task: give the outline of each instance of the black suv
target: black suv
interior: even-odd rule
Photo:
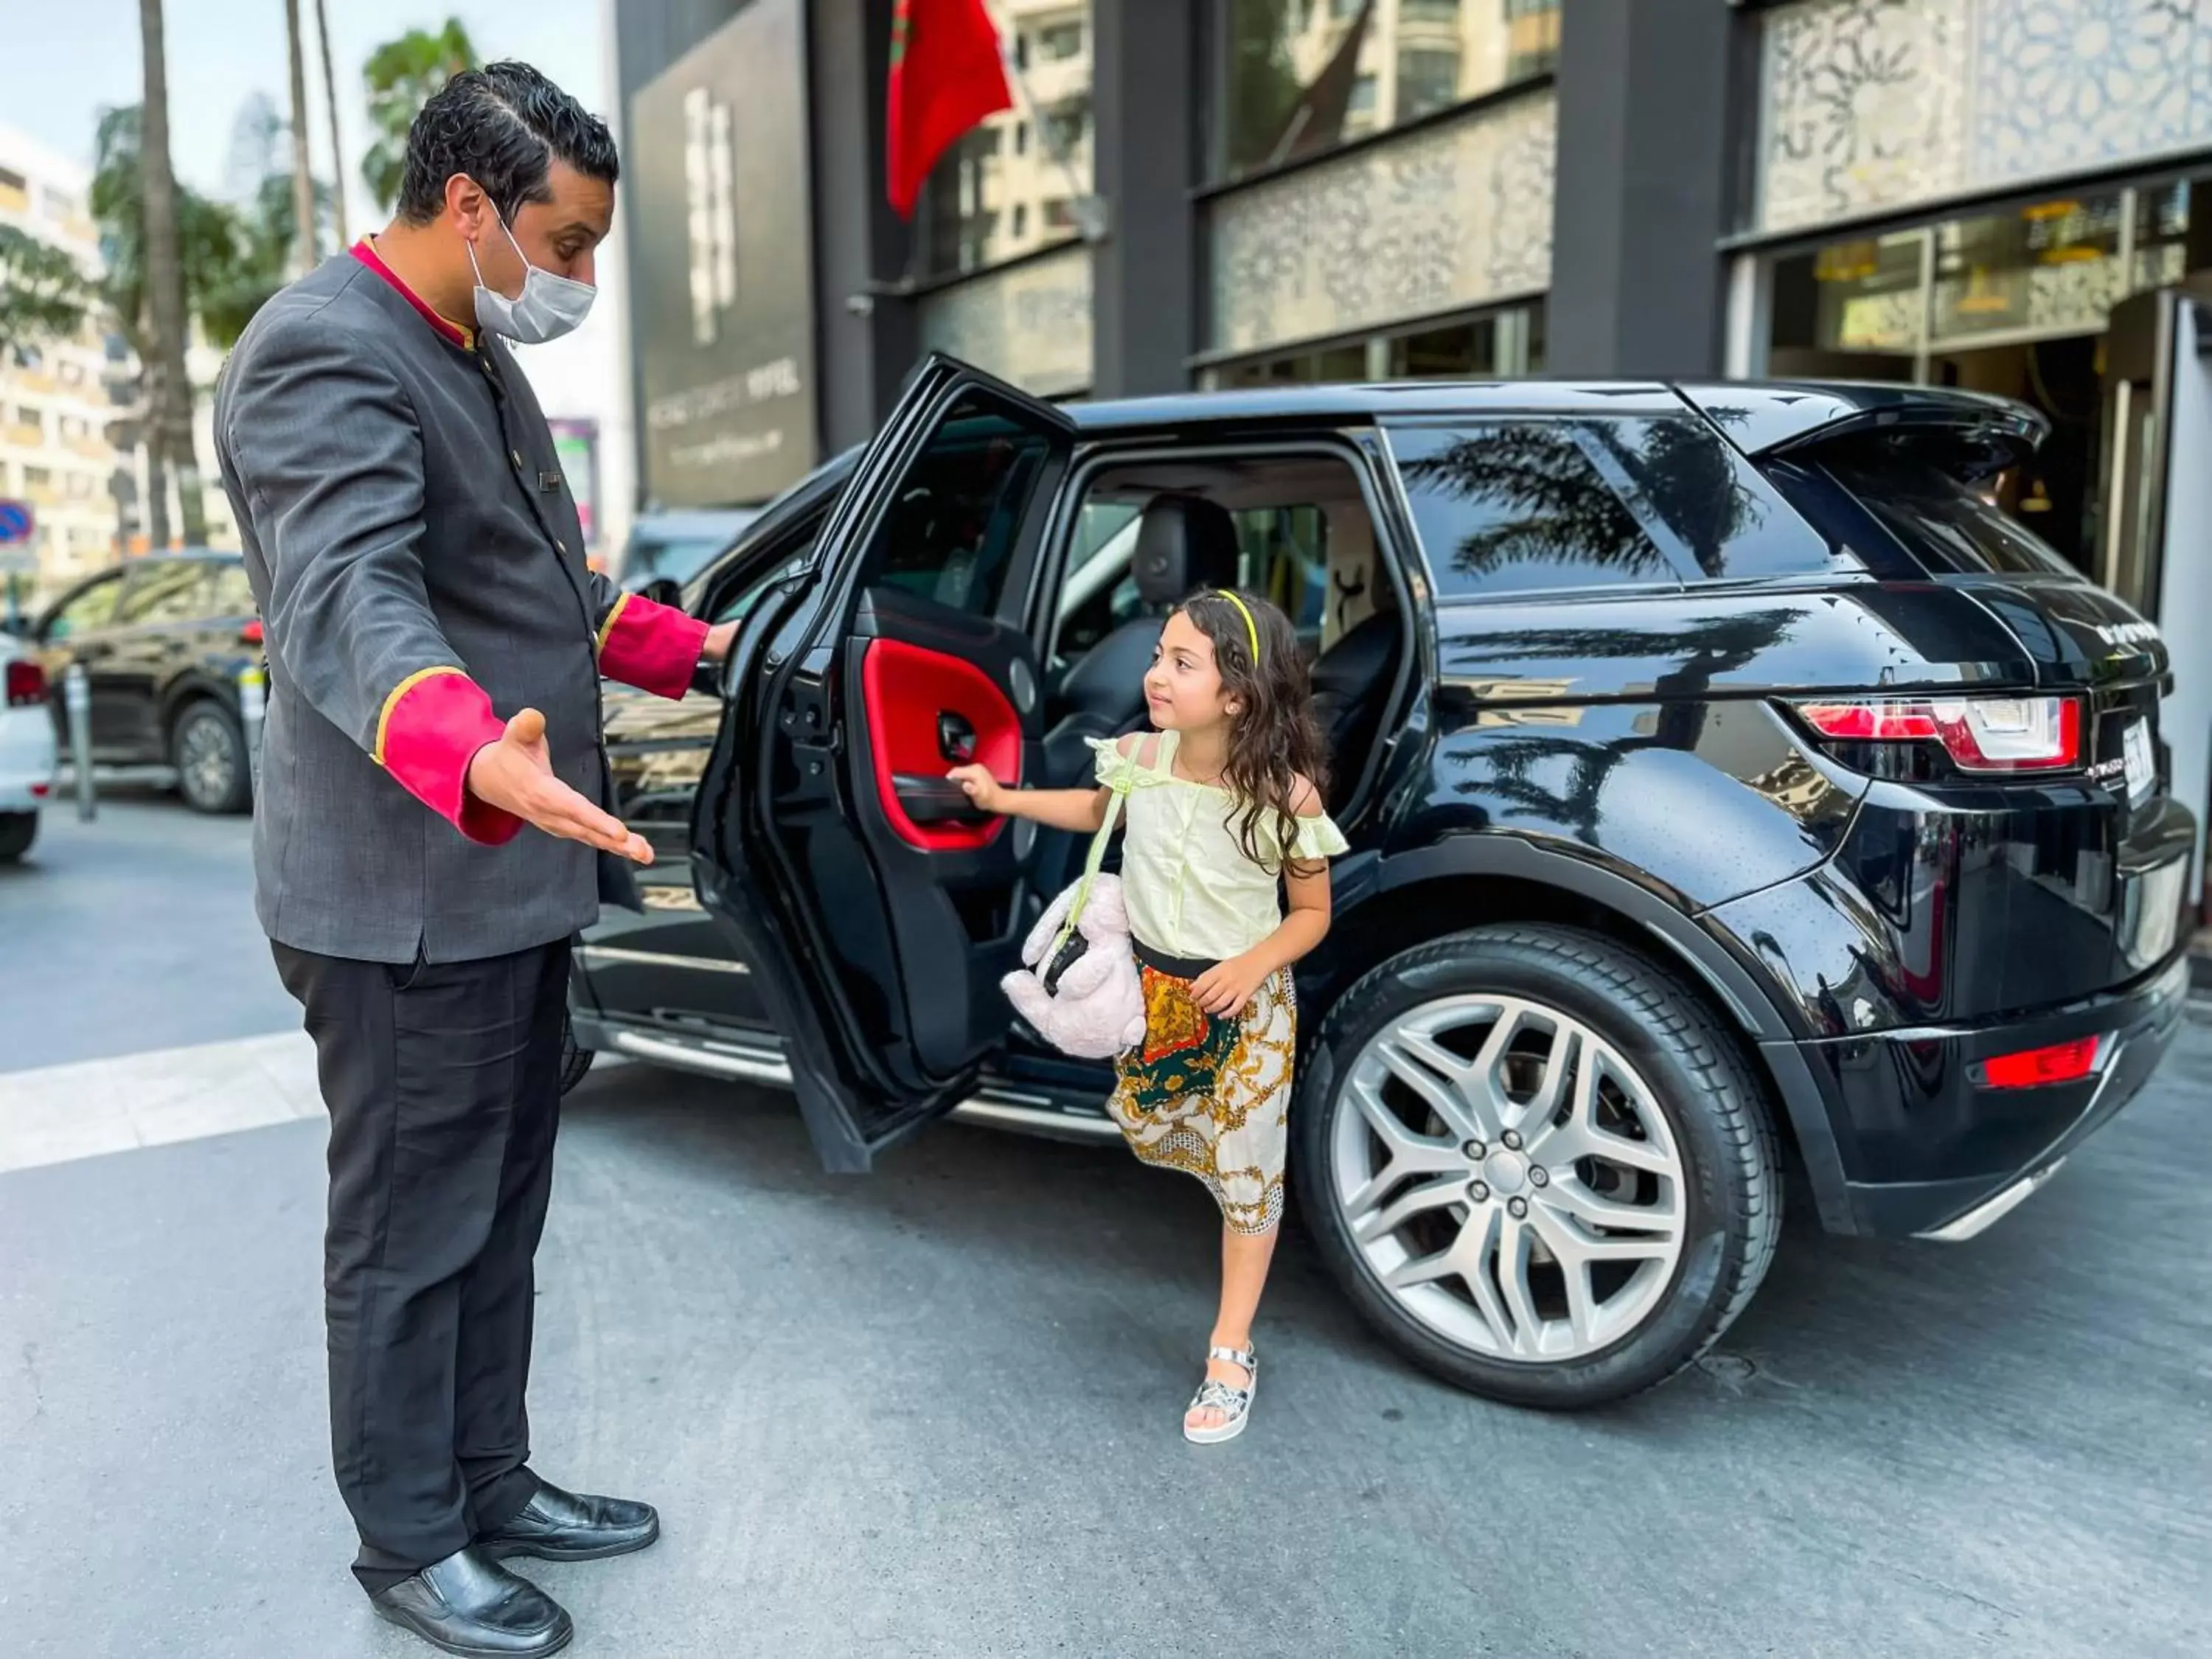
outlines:
[[[142,557],[89,580],[67,592],[37,623],[33,634],[49,682],[62,754],[70,752],[63,694],[64,675],[71,662],[82,665],[88,679],[92,755],[100,765],[173,767],[182,799],[195,810],[213,813],[241,813],[251,805],[251,774],[240,716],[239,674],[264,660],[261,624],[240,556],[212,552]]]
[[[1292,1163],[1304,1224],[1357,1307],[1410,1358],[1481,1395],[1550,1407],[1594,1405],[1663,1379],[1710,1346],[1753,1295],[1777,1244],[1787,1157],[1829,1231],[1964,1239],[2012,1208],[2138,1090],[2170,1042],[2186,988],[2179,919],[2194,822],[2169,796],[2155,724],[2166,661],[2156,632],[1987,504],[1977,489],[2041,437],[2029,411],[1969,394],[1887,387],[1548,384],[1305,388],[1055,408],[941,357],[926,362],[878,437],[778,501],[684,597],[701,615],[744,621],[729,665],[681,704],[609,697],[621,811],[660,851],[640,912],[612,911],[578,952],[571,1015],[577,1042],[726,1077],[789,1083],[826,1164],[859,1171],[893,1142],[946,1113],[1048,1133],[1107,1134],[1104,1069],[1056,1056],[1013,1021],[997,981],[1080,851],[1070,836],[973,816],[941,775],[972,751],[1011,781],[1067,786],[1090,775],[1087,743],[1143,722],[1140,678],[1164,608],[1197,583],[1238,580],[1283,602],[1305,635],[1335,768],[1332,805],[1355,849],[1334,866],[1335,927],[1298,975],[1304,1019]]]

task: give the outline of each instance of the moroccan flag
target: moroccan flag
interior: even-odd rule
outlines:
[[[895,0],[886,112],[888,196],[891,204],[902,217],[910,217],[922,182],[947,148],[988,116],[1012,106],[994,27],[981,0]]]

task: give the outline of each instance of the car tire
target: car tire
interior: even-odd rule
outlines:
[[[1475,1394],[1516,1405],[1564,1410],[1603,1406],[1655,1385],[1691,1364],[1718,1339],[1757,1291],[1778,1242],[1782,1200],[1777,1139],[1765,1097],[1735,1036],[1680,977],[1602,934],[1565,927],[1480,927],[1400,954],[1363,976],[1332,1008],[1310,1053],[1293,1117],[1300,1209],[1327,1264],[1360,1312],[1390,1345],[1422,1368]],[[1459,1139],[1445,1108],[1463,1128],[1486,1120],[1498,1140]]]
[[[216,702],[203,699],[186,705],[173,724],[169,758],[177,775],[179,793],[187,805],[197,811],[211,815],[234,815],[248,810],[252,798],[250,764],[242,730],[238,720]]]
[[[40,816],[34,811],[0,813],[0,863],[17,862],[28,853],[35,841]]]
[[[574,1089],[591,1071],[596,1057],[596,1051],[580,1047],[577,1043],[571,1018],[564,1012],[562,1038],[562,1054],[560,1080],[561,1092],[564,1097]]]

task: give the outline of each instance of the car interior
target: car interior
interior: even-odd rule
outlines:
[[[1146,719],[1141,683],[1169,611],[1202,586],[1235,586],[1267,596],[1291,618],[1313,677],[1316,714],[1333,768],[1331,805],[1340,810],[1351,800],[1398,678],[1405,635],[1393,578],[1379,559],[1371,512],[1352,467],[1334,454],[1287,454],[1115,464],[1093,475],[1085,495],[1046,659],[1051,706],[1045,750],[1049,783],[1079,783],[1089,768],[1087,740],[1138,731]]]
[[[1108,462],[1085,484],[1042,653],[1047,703],[1044,787],[1079,787],[1091,773],[1089,741],[1139,730],[1146,717],[1141,683],[1167,615],[1183,598],[1204,586],[1235,586],[1266,594],[1291,617],[1310,667],[1317,717],[1332,766],[1329,806],[1339,813],[1352,804],[1406,656],[1406,627],[1395,576],[1378,550],[1371,509],[1352,465],[1337,453],[1291,453]],[[917,493],[896,507],[914,574],[890,569],[884,580],[940,602],[994,552],[984,526],[941,519],[939,492]],[[739,618],[810,544],[818,520],[736,583],[710,583],[702,609],[716,623]],[[975,548],[950,557],[927,550],[948,531]]]

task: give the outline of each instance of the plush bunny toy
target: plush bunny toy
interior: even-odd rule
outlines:
[[[1129,944],[1129,930],[1120,880],[1110,874],[1090,878],[1088,896],[1076,918],[1081,952],[1053,979],[1052,963],[1065,954],[1054,949],[1071,908],[1082,898],[1083,883],[1063,891],[1038,922],[1024,945],[1022,956],[1029,969],[1004,977],[1002,987],[1018,1013],[1054,1047],[1074,1057],[1105,1059],[1121,1054],[1142,1042],[1146,1024],[1140,978]]]

